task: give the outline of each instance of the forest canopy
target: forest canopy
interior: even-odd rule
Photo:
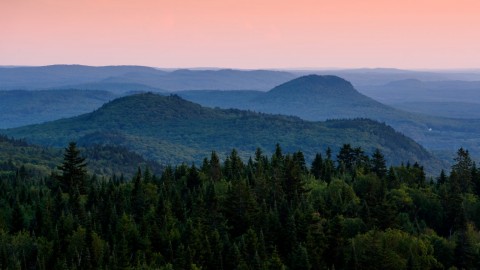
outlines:
[[[88,174],[85,167],[88,162],[73,142],[66,148],[58,168],[47,177],[32,175],[23,166],[2,166],[0,176],[0,268],[5,269],[151,269],[450,269],[478,269],[480,265],[480,172],[465,149],[459,149],[451,172],[440,171],[436,179],[427,179],[421,164],[404,164],[394,167],[386,167],[387,162],[379,149],[368,157],[361,148],[345,144],[338,153],[318,153],[311,164],[307,164],[302,152],[284,153],[278,143],[272,156],[266,156],[260,148],[246,162],[233,150],[222,162],[215,151],[200,164],[183,164],[165,167],[160,175],[154,175],[149,167],[139,167],[135,176],[128,180],[119,172],[109,177]]]

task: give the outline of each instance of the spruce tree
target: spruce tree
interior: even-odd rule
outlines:
[[[379,178],[383,178],[387,173],[386,163],[385,159],[383,155],[378,148],[377,148],[372,156],[371,165],[372,168],[371,168],[374,173],[376,173]]]
[[[316,179],[320,179],[323,173],[324,168],[323,167],[323,161],[322,157],[320,153],[317,153],[312,163],[311,168],[311,172],[314,176]]]
[[[457,152],[457,157],[454,159],[456,163],[452,167],[452,169],[459,178],[461,191],[464,193],[472,191],[472,174],[473,162],[470,157],[469,151],[461,148]]]
[[[86,176],[87,175],[85,158],[80,156],[80,151],[78,150],[75,142],[70,142],[67,148],[65,148],[64,159],[63,163],[57,168],[62,171],[62,175],[59,178],[60,182],[60,186],[65,192],[72,193],[75,189],[79,190],[80,194],[86,194],[85,184]]]

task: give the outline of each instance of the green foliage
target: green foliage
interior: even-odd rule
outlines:
[[[348,269],[434,269],[441,266],[433,255],[433,249],[428,241],[419,238],[402,231],[393,229],[388,229],[385,231],[380,231],[372,230],[364,234],[360,234],[351,239],[345,255]]]
[[[331,160],[331,152],[327,151],[325,160],[317,158],[318,169],[306,167],[302,152],[285,152],[278,144],[270,159],[258,148],[253,158],[245,164],[234,149],[223,163],[214,152],[200,167],[184,164],[166,167],[161,176],[157,176],[148,169],[137,168],[137,172],[129,179],[89,175],[84,169],[85,162],[73,143],[66,150],[62,165],[64,180],[82,176],[84,193],[75,181],[70,181],[68,191],[55,187],[56,176],[41,177],[29,174],[0,174],[0,268],[5,269],[272,269],[449,269],[477,269],[480,258],[480,234],[476,226],[480,199],[476,193],[462,191],[454,171],[441,183],[425,182],[421,165],[391,167],[386,176],[368,168],[371,163],[351,167],[349,173]],[[327,182],[322,170],[331,165],[331,180]],[[395,184],[386,183],[390,177],[395,178]]]
[[[257,148],[270,149],[273,141],[281,143],[285,151],[293,152],[301,150],[307,161],[311,162],[316,153],[330,147],[336,150],[342,147],[342,142],[355,144],[356,148],[360,147],[366,154],[371,154],[378,148],[393,165],[408,161],[425,163],[432,172],[443,165],[417,143],[386,125],[368,119],[342,120],[335,120],[323,122],[308,122],[295,117],[261,114],[247,111],[214,109],[206,108],[194,103],[186,101],[177,96],[162,96],[150,93],[122,97],[106,104],[94,112],[76,117],[37,125],[5,130],[4,134],[26,139],[30,142],[45,145],[61,147],[73,140],[84,146],[99,145],[112,145],[122,146],[160,164],[177,164],[181,162],[194,162],[198,164],[214,149],[224,161],[232,148],[237,149],[238,156],[245,160]],[[330,165],[324,173],[329,174]]]
[[[85,184],[87,174],[86,167],[85,158],[80,156],[80,151],[78,150],[75,142],[70,142],[68,146],[65,150],[63,163],[57,168],[63,173],[59,177],[60,184],[60,188],[69,193],[73,194],[75,190],[85,193],[86,189],[86,182]]]

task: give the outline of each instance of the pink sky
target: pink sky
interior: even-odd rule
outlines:
[[[0,0],[0,65],[35,65],[62,64],[111,65],[131,64],[164,67],[282,68],[325,67],[385,67],[408,68],[480,68],[480,0],[242,0]]]

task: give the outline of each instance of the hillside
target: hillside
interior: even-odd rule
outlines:
[[[68,141],[75,140],[84,145],[113,143],[127,148],[162,163],[198,162],[213,150],[218,150],[221,156],[236,148],[241,156],[245,158],[258,147],[271,150],[277,142],[287,151],[305,150],[307,160],[311,160],[317,152],[323,152],[329,146],[336,152],[344,142],[361,147],[371,154],[375,148],[380,148],[387,158],[396,164],[408,161],[413,162],[417,161],[434,166],[439,166],[438,162],[421,146],[387,126],[370,120],[361,119],[320,122],[309,122],[293,117],[269,115],[237,110],[210,109],[184,100],[177,96],[164,96],[148,93],[134,95],[120,98],[106,104],[96,111],[73,118],[59,120],[47,123],[6,130],[2,131],[7,135],[25,139],[30,142],[48,146],[64,146]]]
[[[104,91],[83,91],[66,89],[66,90],[25,91],[23,90],[0,91],[0,128],[8,128],[21,126],[31,124],[40,123],[78,115],[89,112],[98,108],[105,103],[116,98],[117,95]]]
[[[28,90],[68,88],[104,90],[113,91],[121,90],[121,92],[136,91],[169,91],[211,89],[231,90],[244,89],[267,90],[279,84],[297,77],[289,72],[262,70],[253,70],[249,71],[225,69],[215,70],[190,70],[186,69],[170,71],[165,71],[149,67],[137,66],[110,66],[98,67],[75,65],[54,65],[52,66],[26,67],[0,67],[0,90]]]
[[[292,80],[277,86],[267,92],[251,91],[191,91],[179,92],[180,95],[192,101],[213,107],[217,106],[221,108],[234,108],[247,109],[261,112],[279,114],[292,115],[300,117],[306,120],[321,121],[328,119],[355,118],[363,117],[372,119],[372,115],[383,115],[387,114],[391,115],[400,114],[401,112],[380,103],[368,97],[361,94],[353,87],[351,83],[341,78],[334,76],[307,75]]]
[[[261,108],[261,112],[274,113],[280,113],[299,116],[304,119],[316,121],[320,120],[346,118],[356,118],[360,117],[376,119],[371,116],[382,113],[382,115],[396,113],[392,109],[361,94],[355,90],[351,83],[341,78],[334,76],[328,76],[308,75],[290,81],[273,88],[264,95],[256,99],[251,101],[251,109],[257,110]]]
[[[248,100],[238,99],[238,103],[222,101],[229,101],[228,92],[223,92],[222,99],[215,99],[215,95],[210,91],[202,91],[193,96],[190,92],[186,92],[185,97],[197,102],[214,107],[224,107],[246,109],[259,112],[297,116],[303,119],[313,121],[322,121],[328,119],[340,119],[367,118],[386,123],[402,133],[412,138],[428,149],[437,153],[445,160],[451,160],[455,151],[462,146],[470,150],[476,158],[480,157],[480,150],[478,149],[480,128],[480,119],[454,119],[430,116],[402,111],[376,101],[360,93],[347,81],[335,76],[308,75],[290,81],[276,87],[265,93],[259,93]],[[237,91],[231,95],[241,95]]]

